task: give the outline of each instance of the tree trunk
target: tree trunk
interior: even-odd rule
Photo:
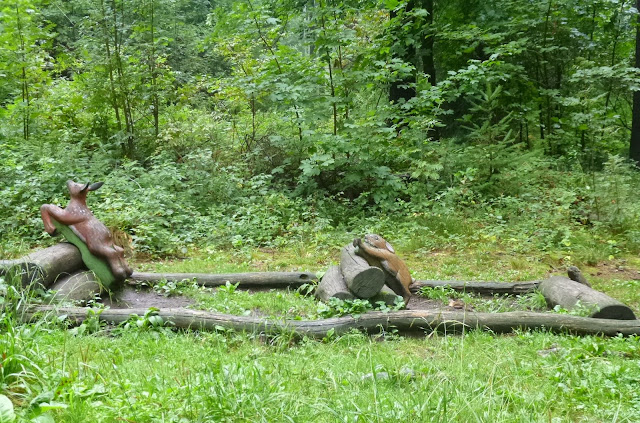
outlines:
[[[317,277],[314,273],[304,272],[262,272],[248,273],[226,274],[183,273],[142,273],[134,272],[129,279],[131,281],[157,282],[162,280],[178,282],[184,280],[195,280],[198,285],[209,287],[214,287],[224,285],[228,282],[233,283],[239,283],[241,287],[276,287],[299,286],[317,279]]]
[[[355,248],[351,243],[342,249],[341,253],[340,268],[349,289],[354,295],[360,298],[367,299],[372,297],[379,293],[385,282],[385,274],[381,268],[370,266],[366,260],[355,253]]]
[[[369,333],[377,333],[381,330],[396,329],[402,333],[427,334],[436,331],[446,333],[458,333],[474,329],[488,330],[497,333],[507,333],[522,329],[538,330],[585,335],[602,335],[607,336],[628,335],[640,335],[640,322],[636,320],[629,321],[589,318],[552,313],[517,312],[495,313],[478,313],[467,311],[429,311],[407,310],[392,312],[371,312],[360,315],[357,319],[350,316],[311,321],[297,320],[277,320],[185,309],[163,309],[156,313],[166,322],[172,322],[176,328],[182,329],[215,331],[221,328],[242,332],[292,333],[298,336],[306,336],[320,338],[326,337],[329,331],[336,335],[345,334],[353,329],[362,330]],[[41,306],[33,306],[22,310],[17,314],[22,321],[29,322],[48,316],[65,316],[72,322],[78,324],[88,317],[89,308]],[[132,314],[144,315],[148,309],[104,309],[97,317],[102,321],[117,324],[127,321]]]
[[[397,294],[390,288],[386,285],[384,285],[378,294],[371,298],[370,302],[374,304],[380,301],[384,302],[387,306],[393,306],[395,303],[397,298],[400,298],[402,301],[402,297]]]
[[[315,297],[321,301],[328,302],[330,298],[337,298],[343,300],[348,299],[350,300],[355,298],[353,294],[348,289],[346,283],[339,266],[331,266],[327,271],[318,285],[315,292]]]
[[[85,302],[91,300],[97,295],[101,294],[102,288],[99,282],[92,271],[81,271],[65,277],[58,280],[52,285],[50,289],[56,291],[55,298],[56,300],[79,301]]]
[[[568,310],[576,309],[578,307],[583,307],[590,311],[590,317],[595,318],[629,320],[635,320],[636,317],[631,309],[622,303],[604,294],[578,282],[562,276],[555,276],[545,280],[539,285],[539,289],[545,297],[550,307],[558,305]]]
[[[640,164],[640,91],[633,91],[632,123],[629,153],[630,159]],[[635,57],[635,67],[640,69],[640,13],[636,20],[636,34]],[[640,10],[640,0],[636,0],[636,10]]]
[[[20,259],[8,269],[7,273],[9,280],[19,281],[23,288],[38,284],[45,288],[47,288],[60,277],[74,273],[84,267],[80,251],[74,245],[67,243],[60,243],[45,249],[39,250]]]

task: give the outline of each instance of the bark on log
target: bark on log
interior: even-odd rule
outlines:
[[[580,307],[586,307],[593,310],[589,317],[595,318],[629,320],[635,320],[636,317],[631,309],[627,306],[603,293],[565,277],[559,276],[554,276],[545,280],[539,285],[539,289],[546,299],[550,307],[554,307],[558,305],[568,310],[575,308],[579,301]]]
[[[463,281],[450,281],[428,280],[416,280],[411,287],[411,291],[415,293],[422,287],[449,287],[454,290],[473,293],[490,295],[497,294],[506,294],[515,295],[528,293],[537,289],[541,281],[507,282],[485,282]]]
[[[185,273],[143,273],[135,272],[127,279],[130,281],[136,281],[155,282],[163,280],[180,282],[185,279],[195,279],[196,283],[201,286],[212,287],[224,285],[228,282],[233,283],[239,283],[241,287],[274,287],[299,286],[317,279],[317,277],[314,273],[306,272],[264,272],[225,274]]]
[[[68,243],[60,243],[53,246],[32,253],[20,259],[8,269],[7,274],[9,278],[20,282],[23,288],[37,284],[47,288],[60,277],[66,276],[84,268],[84,266],[80,252],[76,247]]]
[[[186,309],[164,309],[157,313],[163,320],[172,322],[176,328],[198,330],[218,330],[222,328],[238,331],[275,333],[282,332],[294,333],[300,336],[325,337],[330,330],[339,335],[355,329],[373,333],[394,328],[403,333],[411,332],[424,334],[436,331],[448,333],[458,333],[473,329],[489,330],[495,333],[508,333],[518,329],[540,329],[584,335],[603,335],[607,336],[628,335],[640,335],[640,321],[587,318],[563,314],[523,312],[489,313],[479,313],[464,311],[437,312],[417,310],[407,310],[392,312],[371,312],[361,315],[356,319],[350,316],[313,321],[291,320],[267,320],[255,317],[229,315],[218,313]],[[70,307],[34,306],[17,313],[25,323],[48,315],[57,316],[66,315],[71,322],[79,323],[87,318],[88,308]],[[144,315],[148,309],[104,309],[97,317],[103,321],[116,324],[126,321],[131,314]]]
[[[374,304],[379,301],[383,301],[386,305],[390,306],[394,305],[397,298],[400,297],[401,300],[403,298],[397,294],[390,288],[386,285],[384,285],[378,294],[369,300]]]
[[[89,301],[102,292],[102,286],[92,271],[81,271],[60,279],[53,284],[50,289],[56,291],[54,298],[57,300],[82,301]]]
[[[5,275],[10,267],[18,263],[20,261],[17,259],[15,260],[0,260],[0,276],[1,276]]]
[[[355,247],[350,244],[342,249],[341,253],[340,268],[345,280],[347,286],[354,295],[360,298],[367,299],[372,297],[379,293],[385,282],[385,274],[383,270],[379,268],[371,266],[366,260],[355,253]]]
[[[327,271],[318,285],[315,292],[315,297],[320,300],[326,302],[333,297],[343,300],[348,299],[353,299],[354,295],[349,291],[339,266],[331,266]]]

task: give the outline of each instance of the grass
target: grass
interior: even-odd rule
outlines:
[[[96,325],[93,330],[71,332],[58,324],[19,325],[5,318],[0,339],[3,356],[11,358],[13,371],[5,377],[0,393],[10,396],[22,421],[48,416],[58,422],[395,422],[631,422],[640,421],[640,337],[619,338],[579,337],[536,331],[497,336],[491,333],[469,332],[463,336],[431,334],[421,337],[401,337],[392,331],[371,337],[355,332],[339,337],[329,336],[323,340],[293,339],[287,332],[273,336],[225,331],[215,333],[173,332],[150,326],[113,329]],[[511,252],[492,242],[466,251],[444,250],[427,253],[401,253],[418,279],[530,280],[561,272],[565,262],[561,253],[534,256]],[[229,272],[275,270],[322,270],[336,260],[338,248],[321,250],[290,248],[280,250],[244,249],[237,251],[194,251],[191,259],[135,264],[136,269],[179,272]],[[197,289],[187,283],[178,288],[196,299],[198,308],[242,315],[247,314],[293,318],[314,318],[318,310],[315,301],[293,290],[245,291],[228,286],[212,290]],[[630,304],[637,313],[640,299],[635,278],[636,258],[628,257],[582,267],[594,286]],[[511,301],[497,298],[482,302],[466,293],[462,299],[483,311],[502,311],[505,301],[524,309],[535,308],[540,299],[529,295]],[[430,294],[444,301],[455,295],[444,292]]]

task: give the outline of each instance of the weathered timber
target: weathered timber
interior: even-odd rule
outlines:
[[[82,259],[87,268],[93,271],[104,287],[109,288],[115,288],[114,284],[117,280],[108,263],[103,259],[90,252],[86,242],[85,242],[68,226],[63,224],[52,218],[51,221],[54,226],[65,238],[69,242],[77,247],[81,254]]]
[[[640,321],[587,318],[563,314],[523,312],[489,313],[478,313],[466,311],[439,311],[407,310],[392,312],[371,312],[360,315],[357,319],[350,316],[311,321],[297,320],[271,320],[246,316],[237,316],[204,311],[185,309],[162,309],[156,313],[165,321],[172,322],[176,328],[198,330],[219,330],[223,328],[237,331],[258,332],[291,332],[300,336],[325,337],[330,330],[339,335],[355,329],[373,333],[394,328],[403,333],[412,332],[424,334],[436,331],[450,333],[458,333],[473,329],[489,330],[495,333],[508,333],[518,329],[543,329],[555,332],[563,332],[582,335],[640,335]],[[87,318],[89,308],[72,307],[32,306],[18,313],[21,319],[28,322],[47,316],[65,316],[72,322],[78,324]],[[133,314],[144,315],[148,309],[104,309],[96,318],[109,323],[118,324],[124,322]]]
[[[0,276],[1,276],[5,275],[10,267],[18,263],[20,259],[15,259],[17,260],[0,260]]]
[[[353,299],[354,295],[349,291],[339,266],[331,266],[324,275],[317,287],[315,293],[315,297],[320,300],[326,302],[331,298],[337,298],[342,300],[349,299]]]
[[[370,299],[370,300],[374,305],[376,302],[383,301],[386,305],[390,306],[394,305],[397,298],[403,299],[401,295],[396,294],[389,286],[385,285],[381,288],[380,292]]]
[[[102,287],[99,280],[92,271],[81,271],[65,277],[58,280],[52,285],[50,289],[56,291],[54,298],[57,300],[82,301],[89,301],[102,292]]]
[[[578,267],[574,266],[570,266],[567,268],[567,272],[569,279],[570,279],[577,282],[587,286],[591,288],[591,285],[584,276]]]
[[[80,251],[74,246],[68,243],[60,243],[53,246],[32,253],[20,259],[8,269],[7,273],[8,277],[16,283],[20,283],[23,288],[38,284],[47,289],[56,279],[76,272],[84,267]]]
[[[383,270],[377,267],[370,266],[366,260],[355,253],[355,248],[351,243],[343,248],[341,252],[340,269],[344,277],[347,286],[354,295],[360,298],[367,299],[372,297],[379,293],[385,282],[385,274]]]
[[[515,295],[528,293],[537,289],[541,281],[505,282],[487,282],[465,281],[418,280],[411,285],[411,291],[415,293],[422,287],[428,287],[432,288],[439,287],[448,287],[454,290],[473,293],[490,295],[497,294],[506,294]]]
[[[629,307],[605,294],[566,277],[558,276],[554,276],[541,282],[539,289],[546,299],[549,306],[554,307],[558,305],[570,311],[577,306],[591,310],[590,317],[595,318],[629,320],[634,320],[637,318]]]
[[[187,273],[150,273],[134,272],[129,278],[130,281],[147,282],[170,281],[195,280],[198,285],[212,287],[224,285],[228,282],[233,283],[239,283],[239,287],[274,287],[299,286],[317,279],[317,277],[314,273],[306,272],[257,272],[247,273],[225,274]]]

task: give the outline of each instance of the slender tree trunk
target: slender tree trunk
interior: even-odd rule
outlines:
[[[113,71],[113,64],[112,60],[110,42],[109,43],[110,37],[107,22],[107,16],[103,0],[100,2],[102,13],[102,25],[105,42],[105,49],[106,55],[110,89],[110,95],[113,109],[114,109],[118,131],[122,132],[122,121],[118,104],[118,97],[116,92]]]
[[[630,149],[630,158],[636,162],[640,162],[640,91],[634,91],[633,96],[632,126],[631,130]],[[635,67],[640,69],[640,15],[638,15],[636,23],[636,35],[635,58]],[[640,0],[636,0],[636,9],[640,11]]]
[[[21,19],[20,18],[20,12],[18,2],[15,6],[16,14],[16,18],[18,33],[17,35],[19,39],[22,65],[21,66],[21,90],[23,106],[22,108],[23,124],[23,137],[25,140],[29,139],[30,133],[30,101],[29,88],[26,70],[26,47],[24,37],[24,32]]]
[[[155,40],[155,33],[154,35],[155,27],[154,17],[155,7],[155,0],[151,0],[150,9],[150,34],[151,42],[150,67],[152,91],[152,111],[154,123],[154,132],[156,139],[159,134],[159,103],[157,85],[157,70],[156,63]]]

